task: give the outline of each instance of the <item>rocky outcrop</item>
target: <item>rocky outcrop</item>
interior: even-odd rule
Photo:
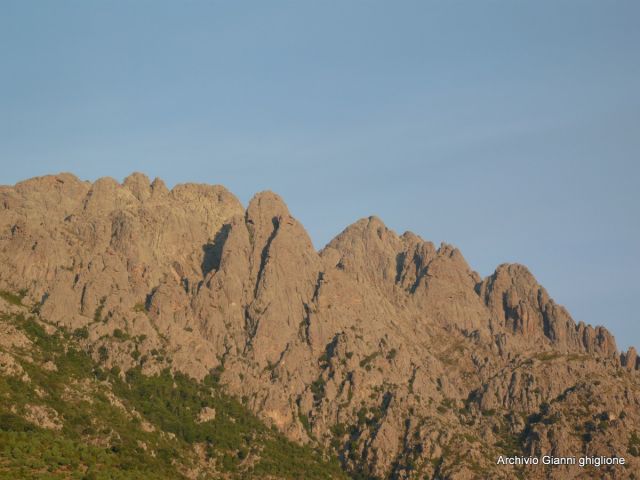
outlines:
[[[492,313],[499,329],[521,336],[527,342],[519,347],[526,348],[526,344],[539,348],[540,341],[544,344],[549,343],[556,349],[564,351],[582,351],[612,358],[618,356],[615,341],[611,334],[603,327],[594,328],[581,322],[576,324],[564,307],[556,304],[549,296],[545,289],[539,285],[527,268],[521,265],[509,265],[505,264],[498,267],[493,275],[483,280],[477,287],[478,293]]]
[[[638,357],[635,347],[630,347],[626,353],[621,353],[621,363],[626,369],[631,371],[640,369],[640,357]]]
[[[75,331],[95,360],[124,371],[139,365],[147,374],[169,368],[200,380],[214,371],[229,392],[245,400],[250,408],[294,440],[318,444],[337,453],[345,470],[373,478],[475,478],[477,471],[498,478],[515,471],[495,468],[495,456],[506,444],[523,452],[551,448],[586,448],[584,439],[565,435],[567,426],[544,431],[528,419],[558,411],[566,421],[574,414],[571,392],[585,388],[605,404],[610,392],[616,392],[615,409],[622,410],[622,398],[637,399],[639,361],[635,350],[620,354],[608,330],[575,322],[565,308],[557,304],[524,266],[504,264],[484,280],[470,268],[459,250],[445,243],[438,247],[409,232],[398,235],[373,216],[350,225],[319,253],[278,194],[259,192],[245,209],[224,187],[188,184],[168,189],[161,180],[134,173],[121,183],[105,177],[92,184],[63,173],[0,188],[0,290],[25,293],[20,302],[37,310],[44,319]],[[634,399],[612,437],[592,435],[590,442],[620,441],[640,415]],[[543,442],[535,439],[553,430],[554,437]]]

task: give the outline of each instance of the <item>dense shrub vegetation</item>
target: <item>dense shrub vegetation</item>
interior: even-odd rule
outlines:
[[[236,399],[224,393],[214,373],[201,382],[167,369],[154,376],[146,376],[138,369],[129,370],[122,379],[117,368],[107,372],[75,343],[86,336],[85,329],[69,333],[62,331],[49,336],[38,319],[14,316],[1,319],[16,326],[33,341],[33,348],[16,357],[29,378],[0,375],[0,478],[148,479],[181,478],[184,471],[205,464],[209,470],[200,469],[203,478],[212,478],[216,472],[224,472],[238,478],[261,478],[322,479],[345,478],[336,461],[327,462],[319,451],[293,443],[263,423]],[[44,428],[26,420],[29,411],[34,405],[55,411],[60,431]],[[215,418],[200,423],[197,418],[204,407],[215,410]],[[203,448],[206,459],[199,458],[194,448],[197,443]]]

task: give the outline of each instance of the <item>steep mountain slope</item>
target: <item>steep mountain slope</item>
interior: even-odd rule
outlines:
[[[640,420],[640,363],[634,350],[619,355],[613,337],[604,328],[575,323],[566,310],[554,302],[523,265],[502,265],[485,280],[472,271],[457,248],[444,244],[437,248],[410,232],[399,236],[373,216],[350,226],[318,253],[303,228],[289,213],[282,199],[269,191],[257,194],[246,209],[223,187],[187,184],[168,190],[161,181],[134,174],[120,184],[110,178],[86,183],[68,174],[33,179],[0,190],[0,288],[7,293],[24,292],[23,303],[33,306],[44,321],[78,334],[79,345],[105,370],[115,369],[125,382],[127,371],[156,375],[168,369],[201,380],[218,371],[221,391],[243,400],[247,407],[292,440],[337,454],[345,471],[355,478],[550,478],[588,478],[605,473],[613,478],[631,478],[640,468],[637,443]],[[518,467],[495,465],[499,454],[624,456],[628,465],[594,470],[572,467]]]
[[[223,392],[219,384],[219,371],[214,371],[200,383],[181,373],[171,374],[168,369],[152,376],[143,376],[138,367],[122,375],[118,366],[106,371],[82,351],[77,342],[86,335],[82,329],[73,333],[45,322],[22,306],[20,298],[5,294],[11,304],[1,299],[3,314],[0,320],[0,478],[76,478],[81,479],[141,478],[314,478],[318,479],[345,478],[335,459],[332,464],[322,452],[296,445],[262,423],[239,402]],[[124,342],[125,334],[115,335]]]

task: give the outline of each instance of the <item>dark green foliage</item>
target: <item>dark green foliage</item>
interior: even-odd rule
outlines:
[[[10,412],[5,412],[0,414],[0,431],[19,432],[30,432],[36,430],[36,427],[31,423],[25,420],[21,417],[17,415]]]
[[[308,416],[302,413],[301,412],[298,416],[298,417],[303,427],[307,433],[307,434],[311,435],[312,430],[311,429],[311,425]]]
[[[138,441],[143,441],[153,446],[167,442],[158,436],[145,433],[119,409],[113,406],[97,385],[89,403],[81,398],[69,399],[69,388],[77,382],[94,382],[96,368],[90,357],[71,342],[72,335],[48,335],[35,319],[17,316],[11,320],[25,332],[38,348],[31,352],[34,362],[20,362],[32,381],[26,383],[17,378],[0,376],[0,466],[0,479],[5,472],[12,478],[86,478],[174,478],[178,475],[171,463],[156,459],[139,448]],[[44,430],[25,420],[22,414],[28,405],[41,405],[55,410],[63,421],[63,428],[58,433]],[[86,440],[98,437],[109,444],[103,447],[93,446]],[[57,370],[51,371],[38,367],[44,361],[53,361]]]
[[[263,426],[256,418],[246,412],[243,406],[233,398],[218,394],[213,394],[212,379],[199,383],[180,373],[172,375],[168,369],[155,376],[144,376],[139,368],[128,371],[126,375],[126,382],[115,380],[114,389],[118,395],[129,400],[144,416],[164,430],[173,433],[187,443],[212,441],[225,448],[233,448],[244,441],[243,434]],[[196,423],[198,413],[205,407],[215,408],[218,413],[214,422],[216,429],[208,423]]]
[[[22,305],[22,300],[27,292],[21,292],[17,294],[6,291],[0,290],[0,297],[9,303],[13,305],[20,306]]]
[[[369,371],[373,368],[372,367],[371,363],[382,353],[380,351],[376,351],[362,359],[359,363],[360,367],[364,368],[368,371]]]
[[[108,349],[104,345],[100,347],[99,347],[98,351],[99,357],[101,362],[105,362],[108,358]]]
[[[508,418],[505,418],[505,420],[498,423],[494,429],[494,433],[498,440],[495,444],[501,454],[509,456],[516,456],[522,454],[522,443],[529,430],[519,436],[510,430],[509,425]]]
[[[37,319],[17,316],[9,320],[30,338],[36,347],[30,354],[34,361],[20,362],[31,381],[26,382],[14,377],[0,376],[0,478],[146,479],[183,478],[176,466],[192,467],[196,460],[192,448],[193,443],[205,444],[207,455],[215,461],[216,469],[224,471],[236,478],[261,478],[270,475],[280,478],[331,479],[346,478],[335,460],[327,461],[320,452],[290,442],[274,428],[269,428],[236,399],[224,393],[219,383],[224,367],[220,366],[202,382],[165,370],[156,376],[144,376],[139,368],[131,370],[122,379],[118,366],[105,373],[75,342],[84,338],[85,329],[48,335]],[[40,405],[56,411],[63,425],[60,431],[44,430],[24,419],[29,405]],[[215,419],[202,423],[197,422],[198,415],[205,406],[216,410]],[[140,419],[130,414],[134,409],[157,430],[149,432],[142,429]],[[54,362],[56,370],[42,369],[41,365],[48,361]],[[99,350],[100,357],[105,358],[109,352],[104,347]],[[125,410],[113,402],[114,394]],[[216,478],[215,471],[207,478]],[[164,432],[175,434],[174,439]]]
[[[334,437],[338,437],[339,438],[344,436],[347,432],[347,428],[345,424],[341,423],[337,423],[331,427],[331,431]]]
[[[636,433],[635,431],[631,433],[628,443],[628,452],[632,455],[637,457],[640,456],[640,437],[637,432]]]
[[[253,468],[253,474],[258,477],[269,474],[289,478],[345,478],[336,463],[328,464],[317,454],[311,450],[291,442],[280,434],[268,428],[244,406],[234,398],[223,393],[218,386],[218,371],[200,383],[180,373],[171,374],[168,369],[155,376],[144,376],[138,368],[126,373],[126,382],[114,380],[114,388],[118,395],[129,400],[145,417],[165,431],[173,433],[185,443],[204,442],[214,447],[223,469],[230,472],[243,470],[242,460],[261,445],[260,459]],[[197,415],[205,406],[216,410],[215,420],[203,423],[196,422]]]
[[[211,383],[215,385],[219,383],[221,375],[224,373],[225,368],[223,363],[220,363],[217,367],[212,370],[207,380]]]
[[[273,475],[281,478],[300,479],[346,479],[347,477],[341,470],[338,461],[334,459],[328,462],[324,461],[319,453],[308,446],[300,446],[277,435],[276,438],[267,441],[261,454],[261,459],[254,469],[255,478],[261,478],[267,475]]]
[[[90,445],[84,442],[75,441],[41,429],[27,433],[7,431],[0,431],[0,459],[4,468],[0,471],[0,478],[41,479],[45,478],[58,479],[68,478],[79,479],[91,478],[100,479],[139,479],[154,478],[163,479],[176,478],[177,472],[168,464],[164,467],[145,462],[141,463],[136,461],[135,456],[123,456],[109,449]]]
[[[313,394],[314,402],[319,403],[324,396],[325,390],[325,381],[321,376],[312,383],[310,387]]]
[[[85,327],[74,330],[73,335],[76,339],[87,339],[89,335],[87,327]]]
[[[102,314],[106,300],[106,297],[104,297],[100,300],[99,304],[94,313],[94,322],[98,322],[102,321]]]
[[[121,329],[118,328],[114,330],[113,335],[114,338],[121,341],[128,339],[128,335],[121,330]]]
[[[318,360],[319,362],[319,366],[323,369],[325,369],[329,367],[330,358],[329,354],[326,350],[319,358]]]

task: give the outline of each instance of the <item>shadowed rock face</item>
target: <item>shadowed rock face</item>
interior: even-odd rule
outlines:
[[[244,398],[252,409],[297,441],[319,443],[337,451],[346,470],[375,478],[440,478],[513,477],[514,468],[494,465],[498,454],[508,451],[532,454],[549,451],[624,456],[632,468],[612,471],[613,478],[626,478],[640,467],[636,457],[628,453],[629,438],[640,423],[640,362],[634,349],[620,355],[608,330],[575,322],[566,310],[554,302],[523,265],[501,265],[485,280],[472,271],[459,250],[445,243],[438,248],[410,232],[399,236],[374,216],[358,220],[317,253],[302,225],[291,216],[281,197],[268,191],[255,195],[245,211],[238,200],[221,186],[185,184],[169,190],[161,180],[134,173],[121,184],[108,178],[86,183],[67,173],[28,180],[11,187],[0,187],[0,290],[16,292],[23,289],[45,319],[75,329],[87,327],[86,349],[98,360],[127,369],[139,364],[149,373],[169,366],[199,379],[223,364],[222,380],[229,392]],[[116,328],[135,339],[140,356],[134,357],[132,340],[112,341]],[[581,470],[555,469],[551,478],[577,478]],[[526,472],[528,478],[548,478],[543,468]],[[106,347],[108,358],[99,358],[100,347]]]

